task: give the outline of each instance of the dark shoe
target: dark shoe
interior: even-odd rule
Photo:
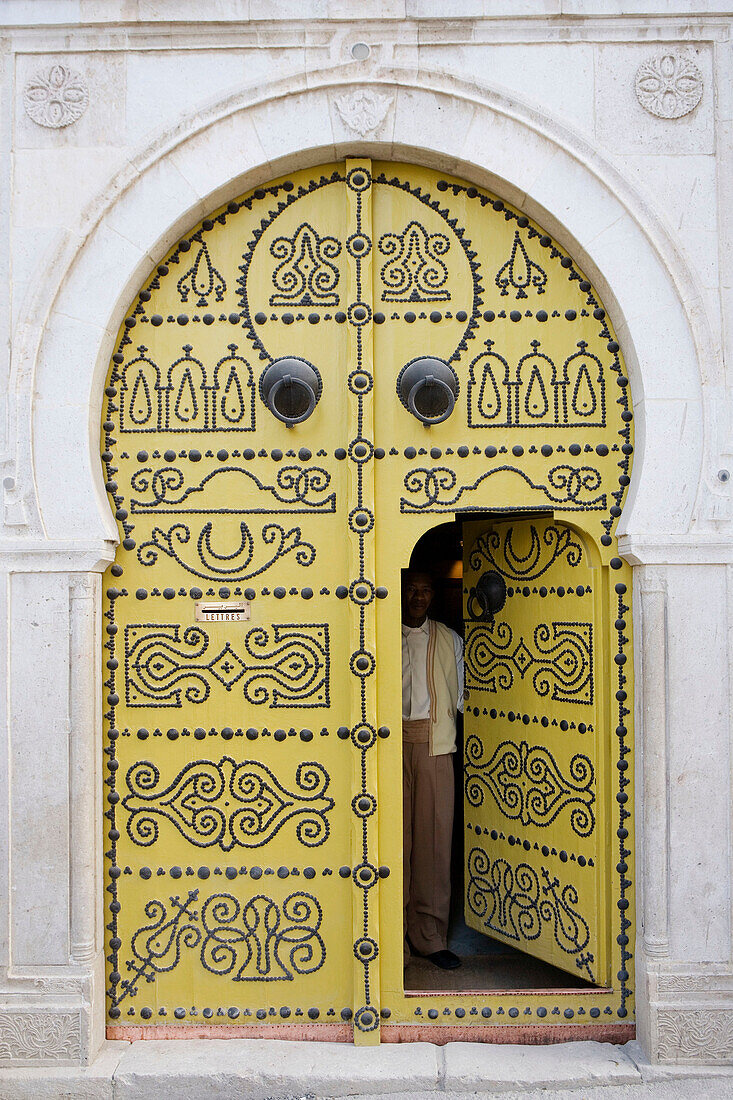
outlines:
[[[429,961],[441,969],[446,970],[452,970],[461,967],[461,959],[451,951],[447,949],[443,949],[424,956]]]

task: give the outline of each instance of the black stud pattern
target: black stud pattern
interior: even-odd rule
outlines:
[[[131,488],[135,494],[130,505],[132,515],[191,514],[211,514],[212,509],[200,507],[202,494],[211,481],[223,479],[230,485],[233,497],[255,494],[261,497],[256,506],[246,510],[269,514],[298,514],[333,513],[336,509],[336,497],[334,492],[327,493],[330,483],[330,475],[323,467],[288,464],[277,469],[274,484],[266,484],[244,466],[225,465],[197,478],[195,469],[187,470],[169,464],[156,469],[144,465],[131,477]],[[246,509],[234,507],[216,509],[217,514],[242,514]],[[225,450],[217,456],[225,464],[229,456]],[[273,453],[273,460],[279,461],[278,456]]]
[[[300,762],[295,773],[295,791],[283,786],[269,767],[256,760],[235,760],[226,755],[218,761],[201,759],[189,763],[166,785],[161,782],[160,769],[151,761],[138,761],[129,768],[125,780],[128,791],[120,807],[127,815],[126,830],[134,845],[149,847],[158,841],[161,823],[168,822],[190,843],[198,847],[218,846],[225,852],[235,847],[256,848],[267,844],[288,821],[294,823],[294,837],[306,847],[318,847],[326,841],[330,833],[329,815],[335,801],[325,794],[331,780],[324,766],[316,761]],[[220,735],[229,740],[233,731],[224,729]]]
[[[496,568],[508,581],[524,582],[536,580],[541,576],[557,561],[561,560],[572,569],[580,565],[584,558],[582,546],[573,535],[571,529],[565,526],[546,525],[541,534],[533,523],[526,525],[531,541],[529,551],[519,556],[513,546],[513,528],[509,527],[503,532],[496,531],[479,536],[469,552],[469,564],[474,571],[488,567]]]
[[[460,484],[457,472],[446,466],[412,468],[404,477],[404,488],[409,495],[400,499],[400,509],[403,513],[468,511],[477,508],[470,496],[494,475],[508,472],[514,474],[547,502],[565,512],[606,510],[607,494],[600,491],[602,483],[601,473],[594,467],[589,465],[577,466],[558,464],[549,470],[546,483],[533,481],[521,467],[503,463],[487,471],[471,482]]]
[[[469,881],[466,894],[469,906],[486,928],[521,943],[538,939],[544,923],[552,928],[556,944],[566,953],[575,956],[575,963],[582,977],[593,983],[593,954],[585,950],[590,940],[589,926],[579,912],[579,896],[577,888],[570,884],[564,885],[543,866],[539,875],[528,863],[511,864],[501,858],[493,859],[479,846],[473,848],[468,857]]]
[[[302,892],[291,893],[280,906],[264,894],[252,896],[243,901],[228,893],[213,893],[199,901],[200,889],[193,889],[184,901],[178,896],[170,897],[168,903],[153,898],[145,905],[145,914],[150,923],[140,928],[131,939],[132,958],[127,964],[131,976],[120,981],[116,1004],[137,995],[142,981],[153,981],[156,974],[169,972],[177,967],[188,951],[197,951],[201,966],[210,973],[238,981],[292,981],[296,975],[312,974],[322,967],[326,957],[326,949],[320,931],[323,914],[320,904],[313,894]]]
[[[617,761],[618,783],[616,801],[618,808],[618,821],[617,836],[619,844],[619,862],[617,866],[619,877],[619,895],[617,903],[619,930],[617,941],[620,951],[620,968],[617,975],[620,985],[620,1003],[616,1014],[622,1019],[628,1016],[627,1002],[630,997],[628,962],[634,957],[628,948],[630,942],[629,931],[631,927],[629,894],[633,886],[629,876],[629,860],[634,855],[630,845],[630,835],[628,826],[631,820],[631,813],[628,807],[629,798],[626,788],[632,783],[628,775],[629,757],[632,752],[632,744],[626,723],[631,712],[627,705],[628,697],[626,689],[628,681],[624,668],[629,639],[626,635],[626,625],[625,616],[630,613],[631,607],[626,584],[620,582],[615,585],[615,592],[618,598],[616,628],[617,636],[616,673],[618,685],[616,700],[618,704],[618,725],[615,732],[619,747]]]
[[[202,222],[200,228],[183,240],[159,268],[125,321],[106,390],[104,458],[108,493],[123,536],[119,560],[110,571],[117,585],[108,592],[105,610],[107,635],[106,722],[109,728],[106,761],[110,918],[107,928],[109,936],[111,1019],[119,1022],[121,1011],[141,1021],[169,1022],[198,1017],[202,1020],[292,1022],[305,1015],[309,1020],[349,1018],[360,1031],[373,1031],[391,1010],[380,1009],[373,965],[379,949],[369,917],[376,883],[389,872],[371,862],[370,822],[376,820],[377,802],[370,788],[370,753],[378,739],[390,735],[371,712],[376,654],[369,642],[369,608],[389,593],[375,583],[366,542],[382,514],[373,504],[371,459],[402,462],[402,456],[382,438],[374,440],[365,399],[375,386],[370,363],[365,353],[372,326],[414,325],[414,333],[457,333],[450,362],[459,380],[467,428],[542,428],[542,444],[503,438],[483,446],[440,438],[439,445],[423,440],[403,450],[412,467],[404,471],[404,492],[399,507],[403,514],[454,512],[479,506],[489,477],[510,473],[523,495],[532,489],[539,502],[556,511],[595,512],[602,527],[601,546],[613,547],[613,531],[630,479],[632,417],[628,381],[622,373],[618,346],[591,287],[566,256],[524,217],[471,187],[439,181],[436,191],[446,193],[446,202],[400,178],[381,173],[373,180],[367,168],[360,165],[347,171],[330,171],[299,186],[287,181],[262,188]],[[118,893],[119,878],[132,872],[118,863],[118,845],[132,829],[146,839],[135,846],[142,849],[173,833],[197,847],[224,851],[267,846],[275,835],[318,849],[328,837],[335,805],[328,795],[329,773],[315,760],[301,765],[320,777],[313,790],[303,789],[288,755],[288,746],[314,743],[335,733],[338,750],[358,753],[362,782],[350,794],[351,811],[361,830],[362,842],[343,878],[343,888],[357,891],[362,901],[363,927],[353,942],[355,963],[364,976],[363,999],[345,1011],[340,1005],[315,1007],[310,1000],[265,1008],[223,1003],[217,1007],[180,1005],[149,1009],[123,991],[124,1007],[119,1007],[122,980],[136,980],[117,966],[122,945],[116,924],[121,905]],[[322,466],[310,466],[312,456],[350,461],[355,489],[348,501],[350,538],[357,544],[358,569],[329,581],[334,598],[347,600],[360,624],[361,641],[345,656],[356,687],[360,720],[352,713],[345,726],[300,731],[281,718],[283,728],[231,724],[217,729],[185,725],[186,715],[179,713],[176,727],[156,727],[151,717],[140,716],[146,726],[117,727],[116,718],[131,678],[153,671],[122,624],[118,629],[114,611],[116,601],[147,600],[154,622],[130,626],[161,637],[151,639],[163,684],[151,676],[154,694],[148,706],[177,707],[176,698],[195,703],[208,692],[251,693],[256,706],[277,707],[277,697],[296,696],[301,689],[292,685],[293,670],[311,661],[310,640],[287,672],[285,689],[278,678],[295,650],[289,647],[296,634],[324,624],[268,626],[265,639],[252,639],[252,653],[241,645],[250,634],[245,626],[227,645],[200,650],[198,635],[184,636],[185,619],[175,614],[176,605],[164,602],[185,596],[187,603],[205,597],[263,599],[263,611],[273,601],[290,601],[290,616],[299,616],[300,601],[330,593],[316,581],[303,587],[269,580],[255,591],[238,586],[289,562],[312,572],[321,551],[310,519],[298,519],[297,526],[276,519],[286,514],[307,517],[332,514],[344,506],[330,485],[331,474]],[[296,352],[300,333],[319,335],[340,324],[357,350],[357,360],[347,382],[355,411],[356,432],[338,448],[331,442],[327,451],[295,445],[241,447],[233,434],[208,450],[204,432],[254,432],[256,372],[239,344],[230,342],[233,328],[242,328],[256,358],[268,363],[273,358],[265,345],[269,333],[292,334]],[[502,804],[505,816],[520,823],[548,824],[552,820],[574,818],[575,835],[583,836],[594,829],[595,778],[589,755],[577,753],[562,764],[550,754],[538,755],[522,737],[511,737],[488,759],[476,757],[474,791]],[[374,185],[399,189],[440,216],[445,232],[431,233],[419,216],[373,243],[363,224],[351,225],[351,235],[341,237],[314,217],[289,219],[287,230],[277,231],[276,220],[297,201],[330,186],[343,184],[365,204]],[[507,579],[507,600],[544,599],[549,593],[576,601],[591,593],[590,586],[571,584],[564,588],[537,583],[557,560],[573,569],[580,548],[560,523],[538,547],[533,541],[529,558],[518,557],[510,537],[481,551]],[[623,1020],[630,991],[628,969],[630,873],[629,817],[627,757],[633,737],[626,731],[625,668],[628,651],[624,616],[629,612],[620,595],[617,625],[620,646],[615,667],[619,680],[618,772],[619,850],[619,931],[621,1000],[617,1015]],[[493,309],[483,310],[481,261],[449,207],[449,192],[480,204],[484,217],[498,217],[516,225],[513,245],[500,268],[489,267]],[[117,751],[121,742],[153,749],[187,737],[202,748],[215,736],[227,742],[227,757],[214,752],[185,768],[166,772],[159,756],[118,767]],[[539,915],[544,926],[558,920],[562,939],[568,929],[580,976],[590,975],[592,958],[584,959],[582,923],[574,927],[566,912],[576,913],[572,883],[551,883],[539,875],[540,902],[552,907]],[[214,234],[240,211],[254,215],[248,227],[235,309],[222,271],[223,261]],[[282,896],[269,891],[257,897],[259,917],[286,931],[282,959],[269,960],[263,973],[242,973],[241,981],[293,980],[300,971],[288,965],[287,951],[295,948],[289,934]],[[271,859],[269,867],[171,868],[170,877],[222,875],[232,880],[245,875],[254,881],[273,874],[272,883],[297,873],[307,878],[339,872],[334,868],[279,867]],[[259,950],[252,912],[244,916],[242,896],[220,894],[226,928],[237,926],[231,945],[236,959],[230,977],[243,965],[247,950]],[[541,638],[522,639],[530,651],[530,664],[515,638],[508,667],[515,678],[538,673],[538,659],[552,659],[551,646],[566,641],[553,634],[554,625],[547,621]],[[558,326],[569,334],[568,351],[552,362],[539,339],[519,340],[514,358],[501,345],[501,320],[519,337],[529,323],[539,336],[543,325]],[[265,231],[272,281],[271,294],[250,311],[246,280],[255,250]],[[577,999],[545,1008],[530,997],[527,1004],[494,1005],[493,1017],[544,1016],[582,1017],[587,1011]],[[476,1015],[481,1022],[492,1017],[492,1008],[478,1004],[454,1007],[434,1001],[414,1009],[415,1016],[439,1022],[456,1022]],[[583,298],[561,313],[536,308],[537,300],[557,274],[575,283]],[[134,488],[114,466],[118,458],[128,459],[113,436],[148,433],[149,443],[138,452],[139,478]],[[218,489],[207,472],[213,467],[225,488],[222,516],[237,515],[241,500],[251,504],[236,521],[237,539],[201,502],[208,488]],[[456,309],[455,291],[447,273],[457,248],[468,260],[473,279],[473,300]],[[188,339],[171,363],[152,353],[153,330],[170,325]],[[572,337],[574,321],[590,315],[598,322],[608,355]],[[253,817],[237,835],[238,796],[232,799],[229,786],[240,771],[245,783],[242,792],[252,791]],[[582,440],[585,427],[607,427],[614,422],[614,409],[620,410],[620,438],[591,448]],[[367,290],[361,287],[362,264],[367,256],[377,265],[377,294],[385,311],[372,313]],[[123,551],[150,569],[151,582],[137,589],[137,578],[125,589]],[[462,360],[480,324],[495,324],[495,340],[485,340],[484,349],[469,363]],[[239,744],[257,752],[259,741],[281,754],[269,768],[259,760],[244,759],[232,750]],[[169,275],[175,283],[172,313],[157,300],[158,314],[146,308],[156,290]],[[179,579],[164,586],[157,571],[161,566],[180,568],[199,580],[200,587],[182,587]],[[579,854],[541,847],[576,873],[594,863]],[[480,478],[461,476],[461,463],[481,454],[487,459]],[[542,714],[511,715],[499,706],[491,712],[524,726],[542,721]],[[580,736],[594,730],[567,715],[564,720],[551,722]],[[192,947],[195,931],[180,941],[180,959],[199,955],[203,941]],[[584,617],[577,601],[566,625],[579,629],[582,651]],[[303,919],[320,936],[320,907],[315,892],[307,896],[319,908]],[[320,642],[327,698],[330,664],[328,637]],[[504,893],[504,904],[517,913],[515,899],[525,886],[516,884]],[[264,651],[264,660],[278,667],[278,674],[256,681]],[[498,839],[510,848],[527,847],[524,839],[507,832]],[[159,893],[149,904],[165,906],[172,921],[178,909]],[[585,689],[582,657],[573,656],[581,672],[577,690],[592,690],[592,669]],[[538,237],[547,261],[528,251],[527,241]],[[568,684],[548,675],[548,692],[568,691]],[[144,879],[169,873],[153,866],[134,872]],[[295,836],[299,821],[306,822],[308,812],[314,820],[309,833]],[[155,434],[168,432],[172,446],[157,450]],[[190,924],[206,938],[197,903]],[[157,622],[157,608],[173,613],[174,624]],[[358,284],[346,289],[346,257]],[[210,353],[211,339],[227,330],[215,356]],[[240,905],[240,913],[228,920],[234,909],[225,909],[227,896]],[[135,942],[141,946],[135,967],[147,958],[142,936]],[[275,816],[269,824],[262,799],[274,805]],[[306,698],[281,706],[320,706]],[[134,530],[144,516],[152,517],[144,533]],[[152,956],[144,977],[156,977],[155,960]],[[115,652],[117,635],[124,644],[119,664]],[[304,951],[319,955],[317,938]],[[292,976],[277,978],[281,961]],[[596,1020],[602,1011],[595,1006],[586,1014]],[[257,521],[256,514],[275,517],[273,522]],[[215,945],[221,932],[213,931],[208,942]],[[185,807],[187,791],[197,792]],[[292,804],[286,815],[280,802]],[[532,457],[547,459],[546,468]],[[187,434],[196,447],[185,446]],[[147,914],[147,925],[159,912]],[[139,831],[144,819],[153,822]],[[156,811],[170,800],[163,814]],[[238,660],[247,667],[240,674]],[[367,206],[358,206],[359,217]],[[498,657],[507,656],[499,646]]]
[[[522,356],[513,369],[504,357],[492,350],[495,341],[488,339],[484,342],[487,350],[474,358],[469,367],[468,402],[468,423],[470,427],[575,428],[606,427],[606,398],[604,369],[598,357],[589,352],[586,341],[578,341],[578,350],[558,366],[541,349],[541,342],[535,338],[531,342],[531,352]]]
[[[464,789],[468,803],[479,808],[489,794],[505,817],[518,820],[524,825],[547,827],[564,811],[569,810],[567,817],[571,828],[579,836],[587,838],[595,829],[595,770],[588,755],[575,753],[570,762],[568,775],[564,775],[553,754],[543,746],[529,746],[527,742],[501,741],[489,759],[485,759],[485,746],[480,738],[472,734],[467,738],[464,748]]]
[[[368,247],[352,250],[354,300],[347,308],[347,319],[352,327],[357,366],[349,376],[348,385],[355,407],[356,434],[349,444],[347,453],[354,471],[355,491],[348,519],[348,528],[356,545],[357,575],[353,577],[346,592],[358,616],[360,646],[349,655],[349,668],[357,686],[360,722],[350,730],[350,740],[360,757],[360,786],[352,801],[352,810],[360,825],[361,864],[345,870],[361,895],[362,934],[353,943],[354,958],[363,970],[363,1005],[354,1011],[354,1027],[364,1033],[379,1027],[379,1013],[372,1005],[372,984],[371,969],[378,955],[378,947],[370,932],[370,889],[377,880],[377,873],[368,861],[370,844],[369,823],[377,808],[377,801],[368,788],[368,754],[376,742],[376,731],[370,720],[371,695],[366,685],[376,666],[375,657],[367,645],[367,617],[375,592],[374,582],[367,574],[367,539],[375,526],[375,517],[370,505],[373,494],[373,467],[366,464],[373,454],[373,444],[367,435],[371,412],[366,403],[374,385],[369,363],[365,356],[364,327],[372,317],[371,307],[364,300],[364,257],[373,250],[365,226],[371,223],[365,208],[373,182],[367,169],[357,165],[348,172],[348,185],[355,194],[354,213],[356,225],[353,240],[368,243]]]
[[[270,252],[277,262],[272,278],[275,289],[269,300],[271,306],[338,306],[340,298],[337,289],[339,282],[339,270],[333,262],[341,252],[341,244],[336,238],[326,235],[321,236],[308,222],[300,225],[292,237],[282,236],[275,238],[270,246]]]
[[[196,299],[196,305],[200,307],[208,306],[213,295],[215,303],[223,300],[226,289],[226,283],[218,270],[213,266],[206,242],[202,241],[191,266],[177,282],[177,288],[183,303],[189,301],[189,296]]]
[[[316,557],[316,548],[303,538],[301,529],[298,525],[287,530],[278,523],[264,524],[256,540],[249,525],[244,520],[239,523],[240,543],[233,553],[219,554],[212,545],[213,520],[203,525],[193,545],[190,527],[184,523],[175,523],[166,530],[158,527],[153,528],[151,537],[140,544],[137,551],[138,559],[143,566],[155,566],[161,553],[175,561],[190,573],[206,580],[220,580],[225,578],[233,582],[242,582],[258,576],[292,552],[298,564],[305,567],[312,565]],[[192,563],[185,549],[196,550],[196,555]]]
[[[529,643],[522,637],[515,641],[513,630],[507,622],[483,627],[472,626],[465,652],[466,687],[497,693],[511,690],[518,675],[521,679],[530,674],[533,688],[538,697],[546,697],[565,703],[591,704],[593,700],[593,623],[555,621],[549,624],[541,623],[534,629],[533,638]]]
[[[128,707],[182,707],[183,703],[200,704],[207,700],[216,683],[229,692],[237,685],[248,703],[272,707],[328,707],[330,703],[330,651],[328,624],[288,624],[273,626],[271,631],[261,627],[251,628],[244,637],[238,654],[228,641],[214,654],[210,656],[209,635],[200,627],[147,623],[127,625],[125,629],[125,696]]]
[[[540,295],[544,292],[547,282],[547,274],[540,266],[529,258],[526,249],[518,231],[515,232],[511,253],[508,259],[497,272],[495,279],[496,285],[504,296],[510,294],[510,288],[514,291],[516,299],[527,298],[527,291],[531,289]]]
[[[419,303],[443,301],[450,301],[451,297],[448,287],[448,270],[441,258],[447,254],[451,246],[448,236],[441,233],[430,234],[418,221],[410,221],[401,233],[384,233],[379,239],[378,245],[380,253],[388,259],[380,269],[382,288],[381,299],[385,302],[402,302]]]
[[[189,343],[182,346],[183,354],[164,371],[150,356],[144,343],[138,346],[138,355],[126,361],[121,371],[112,375],[120,385],[119,431],[124,434],[146,432],[206,433],[220,431],[252,432],[255,428],[254,381],[250,363],[239,354],[237,343],[228,343],[228,354],[219,359],[210,376],[200,359],[193,355],[193,345]]]

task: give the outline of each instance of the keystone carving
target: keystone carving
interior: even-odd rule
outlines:
[[[377,128],[384,120],[393,100],[393,96],[380,94],[368,89],[360,89],[340,96],[335,101],[337,109],[346,126],[353,131],[363,137]]]

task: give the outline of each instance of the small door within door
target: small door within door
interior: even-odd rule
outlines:
[[[576,975],[587,982],[603,984],[608,978],[605,918],[606,849],[601,785],[605,780],[605,748],[599,695],[600,581],[602,571],[594,566],[588,545],[576,530],[556,520],[534,517],[502,522],[475,521],[464,524],[464,597],[466,696],[464,748],[465,850],[465,917],[470,927]]]

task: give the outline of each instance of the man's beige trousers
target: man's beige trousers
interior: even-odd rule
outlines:
[[[446,948],[451,894],[450,871],[452,834],[454,810],[454,779],[452,754],[429,756],[429,719],[415,721],[403,720],[403,764],[404,924],[406,935],[417,952],[427,955]],[[405,946],[405,960],[409,960],[409,948]]]

